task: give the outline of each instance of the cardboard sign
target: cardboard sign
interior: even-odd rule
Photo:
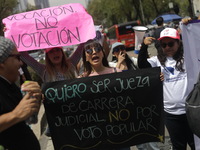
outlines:
[[[43,88],[43,92],[45,96],[44,106],[55,150],[96,149],[127,147],[134,145],[148,142],[159,141],[163,142],[164,138],[163,107],[163,90],[162,83],[160,80],[160,68],[153,68],[149,69],[144,69],[133,71],[128,71],[84,78],[48,83],[45,84]]]
[[[3,23],[6,27],[5,36],[13,41],[16,45],[19,51],[24,51],[36,49],[40,49],[52,47],[61,46],[73,45],[81,43],[93,38],[96,36],[95,29],[92,17],[87,13],[84,7],[80,4],[73,3],[71,4],[59,6],[43,9],[22,13],[13,15],[3,19]]]

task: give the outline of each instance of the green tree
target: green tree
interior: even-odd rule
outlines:
[[[117,0],[119,1],[113,0],[94,0],[90,2],[88,7],[88,11],[93,17],[95,25],[96,24],[102,24],[108,26],[110,26],[117,23],[130,21],[135,20],[135,9],[133,5],[129,5],[132,4],[132,0]]]
[[[156,0],[143,0],[144,14],[146,21],[146,22],[150,23],[154,18],[165,13],[175,13],[175,8],[178,8],[179,10],[178,15],[184,17],[188,15],[189,15],[188,10],[188,5],[189,7],[188,0],[162,0],[164,1]],[[169,3],[172,2],[174,7],[174,9],[170,9],[169,7]]]
[[[107,27],[110,27],[111,25],[135,20],[140,20],[143,24],[147,24],[151,23],[152,20],[158,16],[165,13],[172,13],[172,11],[175,11],[169,8],[169,2],[173,2],[174,6],[178,7],[179,11],[179,15],[183,17],[189,15],[188,11],[188,7],[189,5],[188,0],[140,0],[91,0],[88,7],[88,12],[92,15],[95,24],[102,24]],[[144,19],[143,21],[142,10],[144,15]],[[141,2],[141,6],[139,2],[139,1]]]
[[[3,29],[4,25],[2,23],[2,19],[5,18],[13,13],[14,8],[16,7],[18,2],[16,1],[18,0],[0,0],[0,22],[1,20],[0,29],[0,35],[3,35]]]

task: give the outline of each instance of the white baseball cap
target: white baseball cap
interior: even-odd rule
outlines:
[[[118,46],[123,45],[124,47],[124,44],[120,42],[115,42],[113,45],[112,43],[111,50],[113,53],[113,49]]]
[[[162,39],[167,37],[180,40],[180,36],[177,30],[173,28],[165,28],[165,29],[161,31],[160,36],[161,37],[157,40],[162,40]]]

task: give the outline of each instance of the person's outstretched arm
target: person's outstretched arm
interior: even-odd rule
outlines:
[[[83,50],[84,44],[85,43],[81,43],[81,45],[80,43],[76,49],[69,58],[72,64],[76,67],[82,57]]]
[[[38,75],[43,79],[43,77],[45,69],[45,65],[40,63],[32,57],[29,55],[27,51],[23,52],[21,52],[21,58],[23,62],[24,62],[34,70],[37,74]]]
[[[148,50],[148,45],[150,45],[155,38],[151,37],[147,37],[143,40],[145,41],[143,42],[140,50],[138,56],[138,67],[141,68],[148,68],[152,67],[150,63],[149,63],[147,59],[148,59],[149,55],[148,54],[147,48]]]

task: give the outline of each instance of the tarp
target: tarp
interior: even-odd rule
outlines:
[[[92,17],[87,13],[85,9],[82,5],[77,3],[72,3],[74,4],[70,4],[53,7],[31,11],[23,13],[16,14],[3,19],[3,23],[6,27],[5,36],[13,41],[17,47],[18,51],[25,51],[37,49],[41,49],[58,46],[65,46],[79,44],[85,42],[90,39],[94,38],[96,36],[95,29]]]
[[[163,17],[164,21],[164,23],[166,23],[174,21],[181,20],[182,18],[182,17],[176,14],[164,14],[162,15],[161,15],[155,18],[151,23],[152,24],[156,24],[156,19],[159,17]]]
[[[184,49],[184,58],[186,66],[188,82],[188,92],[189,92],[193,89],[194,85],[197,81],[200,70],[200,50],[199,52],[200,44],[199,40],[200,38],[200,20],[195,20],[197,21],[193,21],[186,25],[185,25],[181,23],[180,25],[182,32],[182,37]]]
[[[184,49],[184,58],[186,66],[188,80],[188,84],[187,89],[188,89],[188,93],[193,89],[194,85],[197,81],[200,70],[200,50],[199,52],[200,44],[199,40],[200,38],[200,20],[192,20],[186,25],[185,25],[181,23],[180,25],[182,32],[182,37]],[[196,136],[194,136],[196,150],[199,150],[200,148],[200,138],[199,138]]]

